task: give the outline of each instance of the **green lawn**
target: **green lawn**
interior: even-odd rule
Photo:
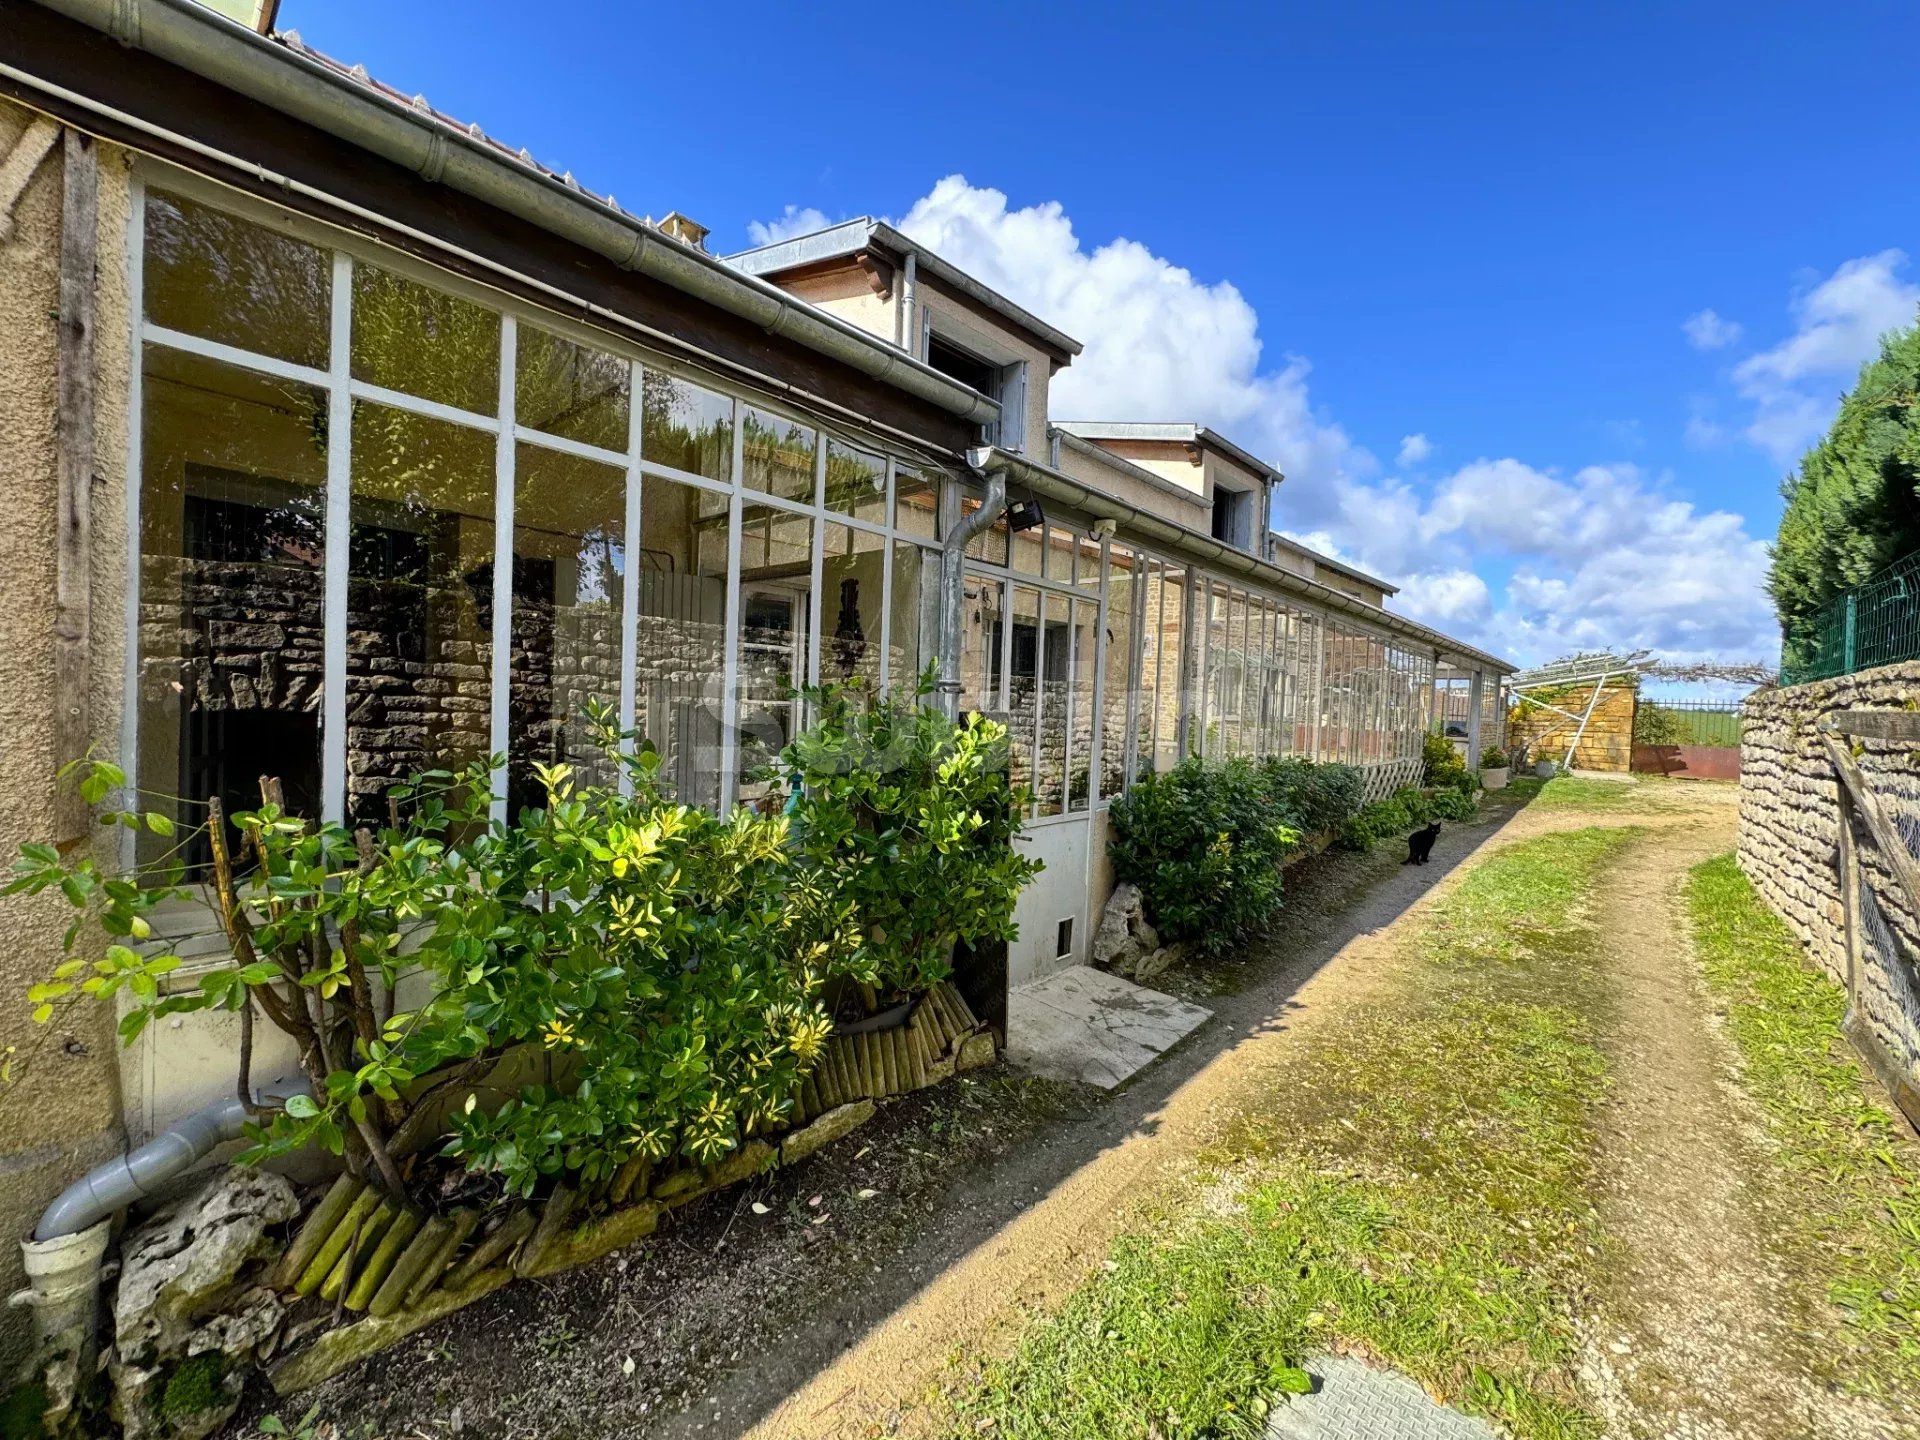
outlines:
[[[1254,1435],[1310,1354],[1334,1344],[1376,1355],[1525,1437],[1597,1437],[1602,1429],[1573,1389],[1574,1325],[1602,1263],[1593,1194],[1593,1102],[1608,1080],[1597,1036],[1606,1001],[1586,905],[1597,872],[1634,832],[1592,829],[1529,840],[1502,851],[1471,872],[1424,926],[1389,994],[1309,1033],[1277,1085],[1257,1096],[1207,1170],[1164,1199],[1060,1311],[1034,1317],[1009,1357],[991,1362],[959,1401],[951,1432],[1053,1440]]]
[[[1843,989],[1810,966],[1791,931],[1765,907],[1730,855],[1698,866],[1690,875],[1687,897],[1697,947],[1710,989],[1726,1004],[1726,1026],[1740,1056],[1743,1080],[1777,1149],[1771,1187],[1784,1217],[1789,1269],[1819,1299],[1831,1300],[1844,1318],[1832,1345],[1816,1345],[1810,1359],[1826,1368],[1837,1383],[1878,1393],[1920,1394],[1920,1194],[1915,1191],[1916,1151],[1903,1123],[1867,1093],[1856,1058],[1839,1033],[1846,1003]]]

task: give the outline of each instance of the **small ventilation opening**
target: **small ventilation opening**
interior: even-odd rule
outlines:
[[[1058,921],[1056,958],[1067,958],[1073,954],[1073,941],[1074,919],[1070,917]]]

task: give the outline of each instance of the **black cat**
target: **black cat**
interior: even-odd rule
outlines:
[[[1408,836],[1409,856],[1402,864],[1413,864],[1424,865],[1429,863],[1433,846],[1441,830],[1441,824],[1437,820]]]

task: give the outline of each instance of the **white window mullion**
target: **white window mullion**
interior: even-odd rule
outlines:
[[[624,735],[620,743],[621,754],[633,754],[635,741],[630,733],[637,725],[637,648],[641,578],[643,478],[640,464],[643,434],[642,366],[633,360],[630,371],[630,408],[624,526],[625,543],[625,571],[622,595],[619,725]],[[632,786],[630,774],[622,767],[619,778],[620,794],[631,795]]]
[[[510,313],[502,317],[499,386],[499,424],[496,433],[495,543],[493,587],[490,754],[502,757],[502,767],[494,777],[492,813],[495,820],[509,819],[507,812],[508,769],[504,759],[509,746],[509,703],[513,590],[513,533],[515,489],[515,457],[514,418],[517,324]]]
[[[722,816],[730,812],[734,800],[736,735],[739,717],[738,672],[740,627],[742,615],[741,592],[741,543],[742,503],[740,489],[743,467],[743,439],[740,403],[736,400],[734,406],[733,439],[731,461],[732,492],[729,498],[726,596],[724,614],[721,738],[721,768],[718,805]]]
[[[1090,689],[1091,722],[1089,734],[1089,785],[1087,803],[1089,812],[1098,808],[1103,792],[1101,771],[1104,760],[1104,728],[1107,673],[1109,564],[1110,538],[1104,535],[1099,538],[1098,598],[1095,608],[1093,683]]]
[[[823,434],[815,445],[815,497],[816,513],[812,516],[809,591],[807,610],[806,656],[804,672],[808,686],[817,686],[820,682],[820,657],[824,606],[821,592],[824,581],[824,544],[827,527],[822,504],[826,469],[827,442]],[[807,723],[803,713],[801,724]]]
[[[879,691],[883,694],[891,694],[891,641],[892,629],[895,539],[892,528],[897,465],[892,457],[885,460],[884,514],[886,527],[882,555],[882,602],[881,609]]]
[[[352,263],[347,255],[335,251],[332,261],[328,401],[328,436],[323,588],[322,819],[340,824],[345,820],[347,749],[347,643],[351,516],[351,436],[352,402],[350,386]]]

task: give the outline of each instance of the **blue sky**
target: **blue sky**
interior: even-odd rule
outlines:
[[[1087,355],[1056,382],[1058,416],[1206,420],[1284,465],[1279,524],[1408,583],[1401,607],[1528,662],[1580,645],[1649,645],[1679,655],[1770,655],[1775,639],[1758,582],[1778,512],[1777,484],[1886,326],[1911,319],[1916,301],[1912,56],[1920,51],[1920,13],[1910,6],[1039,6],[849,8],[463,4],[458,10],[357,0],[284,0],[280,25],[646,212],[681,209],[712,227],[715,249],[743,249],[758,226],[884,214],[1088,343]]]

